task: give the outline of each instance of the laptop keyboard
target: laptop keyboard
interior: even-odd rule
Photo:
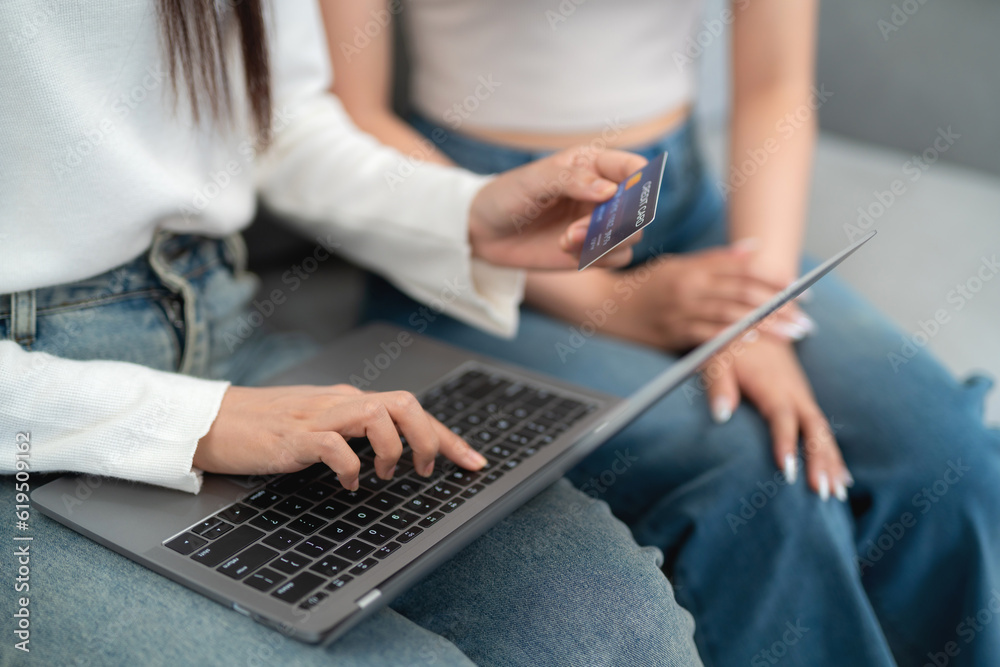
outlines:
[[[360,488],[352,493],[342,488],[333,472],[323,463],[275,478],[264,487],[167,542],[165,546],[201,564],[289,604],[309,610],[350,581],[378,566],[379,562],[439,522],[447,521],[449,514],[545,446],[596,407],[500,374],[470,370],[429,390],[420,400],[424,408],[484,455],[489,462],[481,471],[467,471],[440,457],[430,478],[419,477],[413,470],[407,446],[391,481],[375,476],[372,449],[366,441],[355,449],[361,459]]]

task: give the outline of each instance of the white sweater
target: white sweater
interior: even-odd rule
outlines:
[[[489,266],[471,258],[467,229],[469,204],[485,180],[458,170],[425,164],[415,169],[404,157],[356,130],[329,89],[330,75],[319,13],[313,0],[274,1],[269,23],[277,132],[267,152],[258,155],[243,101],[242,76],[232,76],[238,119],[230,124],[192,123],[183,81],[174,98],[161,52],[155,0],[118,0],[112,3],[76,3],[5,0],[0,6],[0,283],[0,294],[45,287],[92,277],[134,259],[148,248],[156,228],[221,237],[245,227],[253,216],[257,192],[312,235],[333,239],[345,257],[380,272],[416,299],[436,301],[446,283],[458,277],[474,287],[447,306],[450,315],[493,332],[510,335],[517,326],[517,307],[523,295],[523,272]],[[194,448],[213,422],[228,384],[165,373],[126,363],[72,361],[24,351],[12,341],[0,341],[0,473],[14,472],[16,433],[29,432],[31,471],[75,471],[109,475],[195,492],[200,489],[200,472],[191,467]]]

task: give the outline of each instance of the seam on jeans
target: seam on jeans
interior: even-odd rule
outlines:
[[[140,290],[121,293],[102,297],[90,298],[79,301],[68,302],[57,305],[37,309],[37,316],[62,313],[113,304],[118,302],[149,298],[156,298],[165,294],[171,294],[169,290],[162,288],[145,288]],[[0,313],[0,317],[4,317],[5,313]]]
[[[150,304],[154,312],[163,325],[165,335],[170,341],[171,346],[173,350],[173,366],[175,371],[179,371],[182,363],[183,347],[184,342],[181,338],[182,334],[168,316],[163,302],[164,298],[169,298],[175,295],[165,290],[161,290],[162,293],[158,298],[152,299]]]

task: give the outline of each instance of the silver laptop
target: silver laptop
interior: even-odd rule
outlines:
[[[69,474],[35,490],[31,500],[46,515],[153,570],[292,637],[311,643],[331,642],[417,581],[554,481],[701,368],[717,352],[806,289],[874,236],[874,231],[807,274],[751,314],[678,361],[627,399],[614,398],[377,323],[354,331],[304,365],[274,379],[271,384],[333,384],[363,377],[376,390],[408,389],[421,398],[423,406],[485,455],[490,465],[473,473],[440,459],[431,478],[418,477],[402,459],[392,481],[376,478],[367,441],[351,441],[363,462],[360,490],[348,493],[321,463],[296,473],[265,477],[206,475],[202,492],[197,495],[111,479],[98,486],[84,503],[65,503],[63,498],[73,498],[78,480]]]

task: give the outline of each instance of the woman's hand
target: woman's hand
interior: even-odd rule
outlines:
[[[614,150],[598,152],[578,148],[565,150],[527,165],[501,174],[481,189],[474,200],[470,212],[470,241],[474,255],[495,265],[535,269],[576,269],[591,214],[596,204],[607,200],[615,193],[618,183],[647,163],[641,156]],[[631,248],[642,236],[637,234],[598,262],[599,266],[617,267],[626,265],[631,257]]]
[[[403,448],[400,435],[404,435],[413,452],[413,465],[419,475],[431,475],[438,452],[466,469],[477,470],[486,465],[486,460],[459,437],[423,410],[416,398],[406,391],[366,393],[350,385],[294,386],[260,388],[230,387],[224,396],[220,410],[210,430],[199,442],[194,457],[194,466],[208,472],[235,474],[268,474],[298,471],[321,461],[334,470],[345,489],[354,490],[359,486],[360,461],[345,439],[367,437],[375,453],[375,472],[382,480],[391,478]]]
[[[716,357],[704,371],[713,418],[718,422],[728,421],[739,402],[741,393],[754,404],[770,425],[775,460],[791,484],[797,476],[797,445],[800,434],[803,440],[808,483],[825,501],[832,494],[841,501],[846,500],[846,489],[854,482],[843,460],[830,425],[817,404],[808,381],[791,345],[762,337],[752,342],[744,342],[738,353]],[[720,359],[736,359],[725,367]]]
[[[678,255],[663,256],[631,271],[636,297],[623,305],[624,325],[634,333],[630,337],[645,343],[676,352],[687,350],[710,339],[766,302],[786,286],[755,274],[751,264],[754,254],[754,246],[750,241],[725,247]],[[814,323],[795,304],[789,304],[772,316],[761,330],[779,341],[799,340],[814,329]]]

